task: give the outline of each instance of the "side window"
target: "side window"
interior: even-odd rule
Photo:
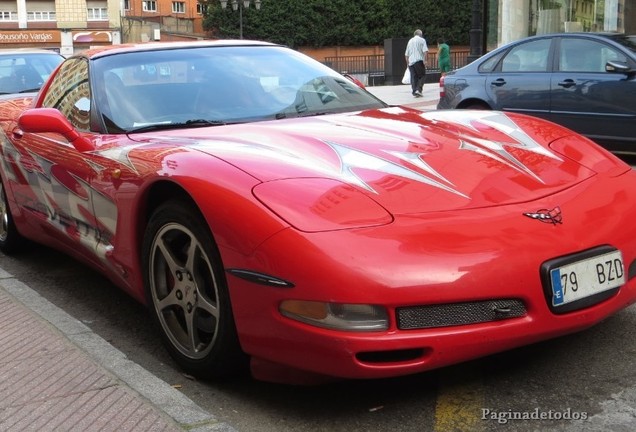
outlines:
[[[43,101],[42,106],[57,109],[79,130],[84,131],[88,131],[90,122],[90,93],[88,77],[88,62],[84,59],[71,59],[64,62],[60,70],[56,75]]]
[[[501,65],[501,72],[546,72],[548,69],[548,60],[551,41],[548,39],[540,39],[518,45],[512,48],[504,58]]]
[[[570,39],[562,39],[561,43],[559,59],[559,70],[566,72],[605,72],[605,65],[609,60],[628,61],[623,54],[611,47],[599,42],[580,38],[572,38]]]
[[[502,54],[501,53],[496,55],[495,55],[484,62],[479,66],[479,72],[487,73],[493,71],[501,58]]]

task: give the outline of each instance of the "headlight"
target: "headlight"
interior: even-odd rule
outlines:
[[[315,232],[358,228],[390,224],[394,218],[380,205],[362,192],[352,186],[336,180],[320,178],[294,178],[267,182],[256,186],[253,191],[256,198],[289,224],[302,231],[309,232]]]
[[[375,305],[353,304],[345,304],[298,300],[284,300],[279,307],[281,314],[289,318],[312,325],[325,328],[338,330],[363,332],[368,331],[380,331],[387,330],[389,323],[387,310],[383,307]]]

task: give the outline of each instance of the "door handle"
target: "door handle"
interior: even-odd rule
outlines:
[[[558,85],[565,88],[568,88],[576,85],[576,83],[574,80],[570,79],[566,79],[566,80],[559,82]]]
[[[506,83],[505,79],[501,78],[499,78],[491,82],[491,86],[495,86],[499,87],[505,85]]]

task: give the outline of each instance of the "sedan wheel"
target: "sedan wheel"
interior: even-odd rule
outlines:
[[[162,205],[153,213],[146,232],[143,253],[146,291],[152,313],[162,332],[164,341],[171,355],[187,372],[200,377],[219,378],[235,374],[244,364],[244,357],[239,347],[229,297],[219,254],[205,222],[193,206],[179,201]]]

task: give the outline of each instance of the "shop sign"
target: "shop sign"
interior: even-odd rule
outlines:
[[[112,43],[112,32],[108,31],[98,30],[100,31],[79,31],[73,32],[73,43],[94,43],[98,42],[107,43]]]
[[[0,31],[0,44],[21,44],[54,43],[59,43],[61,39],[59,30],[44,31],[40,30],[36,31],[21,30],[23,31]]]

